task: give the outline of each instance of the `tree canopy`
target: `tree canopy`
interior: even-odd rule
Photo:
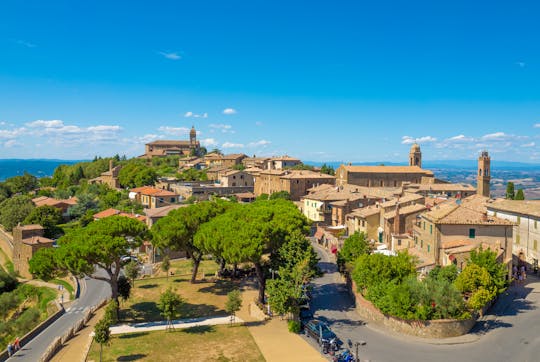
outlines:
[[[57,225],[62,222],[62,214],[60,209],[48,205],[44,205],[33,209],[28,216],[24,219],[24,224],[38,224],[44,227],[45,231],[44,232],[45,237],[52,238],[57,236],[62,231],[58,229]]]
[[[343,246],[338,253],[337,258],[337,263],[340,270],[344,269],[346,265],[352,265],[357,258],[361,255],[370,253],[370,248],[369,243],[366,239],[365,234],[357,232],[345,239]]]
[[[85,275],[92,278],[105,281],[110,284],[113,299],[118,299],[118,279],[121,267],[121,257],[129,253],[130,249],[140,244],[140,238],[146,233],[146,225],[139,221],[128,217],[118,216],[112,216],[89,223],[86,227],[73,230],[59,239],[58,243],[59,247],[52,249],[47,248],[39,250],[30,261],[30,272],[34,275],[46,280],[62,272],[69,272],[77,276]]]
[[[0,205],[0,223],[4,226],[7,231],[11,231],[17,224],[23,222],[25,218],[27,218],[35,207],[32,202],[30,197],[23,195],[17,195],[3,201]]]

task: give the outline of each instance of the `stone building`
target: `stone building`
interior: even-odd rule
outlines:
[[[229,168],[239,165],[241,165],[243,160],[248,157],[244,154],[233,154],[223,155],[216,153],[212,153],[205,156],[204,160],[207,166],[208,167],[217,166],[221,166]]]
[[[333,185],[336,177],[307,170],[266,170],[261,172],[255,177],[254,192],[257,197],[263,194],[271,195],[271,194],[276,192],[285,191],[289,193],[293,201],[299,201],[301,197],[307,194],[307,190],[315,186],[322,184],[329,184]]]
[[[178,194],[174,192],[153,187],[149,186],[142,186],[144,187],[135,188],[131,189],[129,195],[130,199],[133,199],[142,204],[146,208],[157,208],[170,205],[176,204],[180,202],[180,198]]]
[[[120,188],[120,183],[118,177],[120,172],[123,167],[119,165],[113,168],[113,160],[109,160],[109,170],[105,172],[101,173],[99,177],[87,181],[91,184],[103,184],[108,185],[111,189],[116,189]]]
[[[478,195],[474,195],[466,199],[451,201],[436,206],[429,212],[422,214],[414,226],[413,235],[415,248],[432,258],[438,265],[456,264],[459,268],[463,268],[464,264],[455,257],[454,253],[464,251],[459,249],[455,250],[457,244],[459,248],[468,247],[472,250],[481,246],[487,246],[500,254],[500,261],[506,264],[510,264],[512,257],[512,248],[513,222],[487,214],[487,207],[490,199]]]
[[[44,237],[44,228],[40,225],[23,225],[25,226],[18,225],[13,230],[13,256],[14,270],[20,274],[24,278],[33,278],[29,271],[29,261],[37,251],[43,248],[51,248],[55,241]]]
[[[200,143],[197,139],[196,131],[194,127],[191,128],[189,141],[177,140],[158,140],[145,144],[145,154],[141,157],[145,158],[160,157],[172,155],[183,155],[200,154]]]
[[[513,232],[513,253],[515,258],[530,265],[537,265],[540,258],[539,246],[540,238],[540,200],[496,200],[487,204],[488,215],[504,219],[514,223]]]
[[[244,171],[236,170],[229,170],[229,171],[222,173],[219,179],[219,185],[225,187],[245,186],[249,186],[254,187],[254,176]]]
[[[477,189],[477,194],[486,197],[490,197],[490,181],[491,177],[490,168],[490,157],[487,151],[483,151],[480,155],[478,159],[478,166]]]
[[[414,143],[411,148],[410,150],[409,157],[409,166],[416,166],[420,168],[422,167],[422,156],[420,146],[416,143]]]

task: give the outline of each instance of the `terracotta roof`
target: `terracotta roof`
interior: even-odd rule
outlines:
[[[469,184],[451,183],[436,183],[434,184],[423,184],[409,185],[412,187],[417,186],[418,190],[421,191],[444,192],[459,192],[468,191],[472,192],[477,191],[475,187]]]
[[[327,180],[331,179],[335,179],[335,177],[330,175],[320,173],[307,170],[287,170],[289,171],[285,171],[285,175],[282,176],[282,178],[287,179],[323,179]]]
[[[143,186],[145,187],[134,188],[129,191],[138,193],[142,195],[151,196],[176,196],[177,194],[173,192],[148,186]]]
[[[158,218],[166,216],[171,211],[182,207],[186,207],[189,205],[176,204],[178,205],[170,205],[162,207],[150,209],[145,209],[145,213],[147,217],[154,218]]]
[[[40,230],[44,229],[43,226],[42,226],[38,224],[30,224],[26,225],[19,225],[18,228],[20,228],[22,230]]]
[[[269,158],[273,161],[296,161],[300,162],[302,160],[295,158],[291,157],[287,155],[285,155],[276,157]]]
[[[39,236],[34,236],[34,237],[22,239],[22,243],[29,245],[45,244],[49,244],[54,243],[54,240],[47,238]]]
[[[384,208],[395,206],[398,202],[399,199],[399,205],[409,202],[417,201],[422,199],[425,198],[421,195],[416,194],[412,193],[406,193],[405,195],[398,198],[394,198],[379,205]]]
[[[433,208],[430,212],[424,214],[424,217],[438,224],[488,225],[514,225],[512,222],[499,218],[487,215],[487,209],[486,205],[489,199],[490,198],[474,195],[462,200],[460,203],[456,202],[447,204],[442,204]]]
[[[256,197],[254,193],[250,192],[243,192],[245,193],[240,193],[232,194],[238,198],[254,198]]]
[[[427,175],[433,175],[433,171],[425,170],[417,166],[354,166],[342,165],[348,172],[359,173],[419,173]]]
[[[309,189],[307,194],[302,198],[305,199],[323,201],[335,201],[351,199],[370,198],[381,199],[391,197],[401,189],[394,188],[372,188],[346,184],[342,186],[326,185],[320,185]]]
[[[224,155],[222,158],[222,159],[227,160],[234,160],[240,158],[244,158],[248,157],[244,154],[240,153],[241,154],[232,154]]]
[[[93,218],[96,219],[100,219],[108,217],[115,215],[118,215],[122,212],[119,210],[117,210],[113,208],[109,208],[109,209],[104,210],[93,215]]]
[[[468,245],[474,244],[475,243],[471,240],[455,240],[451,241],[441,242],[441,248],[444,249],[449,249],[463,246]]]
[[[486,205],[488,208],[502,211],[506,211],[520,214],[533,216],[540,217],[540,200],[506,200],[500,199]]]
[[[38,207],[47,205],[48,206],[56,206],[60,204],[73,205],[77,204],[78,198],[74,197],[67,199],[57,199],[44,196],[43,196],[35,198],[31,201]]]
[[[380,210],[382,209],[374,206],[367,206],[369,207],[360,208],[353,210],[351,213],[347,214],[347,217],[356,217],[365,218],[373,215],[380,214]]]
[[[415,205],[411,205],[399,208],[399,214],[402,215],[406,215],[421,212],[425,210],[427,210],[426,209],[425,205],[419,204],[413,204]],[[395,210],[391,212],[389,212],[384,214],[384,218],[386,219],[390,219],[395,217],[396,216],[396,212]]]
[[[157,141],[153,141],[146,144],[148,145],[152,145],[179,146],[188,146],[191,144],[190,141],[170,140],[155,140]]]

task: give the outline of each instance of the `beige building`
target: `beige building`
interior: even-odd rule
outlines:
[[[539,244],[540,240],[540,200],[496,200],[487,204],[488,215],[504,219],[514,223],[513,232],[513,253],[516,258],[532,265],[538,264],[538,260],[540,260]]]
[[[490,197],[490,182],[491,178],[490,165],[490,159],[489,155],[487,151],[483,151],[480,155],[478,159],[478,166],[477,189],[477,194],[486,197]]]
[[[222,166],[226,167],[231,168],[237,165],[241,165],[243,160],[248,157],[244,154],[235,154],[223,155],[216,153],[212,153],[205,156],[204,160],[208,167],[217,166]]]
[[[436,264],[445,265],[451,262],[462,268],[462,263],[458,264],[456,257],[452,256],[453,248],[458,244],[460,249],[465,246],[475,248],[483,245],[487,246],[501,254],[501,262],[510,263],[512,259],[512,236],[514,224],[510,221],[488,215],[487,208],[489,199],[480,195],[475,195],[463,200],[459,200],[438,205],[428,212],[421,215],[415,226],[413,232],[415,248],[432,258]]]
[[[315,186],[322,184],[329,184],[333,185],[336,182],[334,176],[319,173],[305,170],[266,170],[260,172],[259,175],[255,176],[254,191],[255,195],[258,196],[265,194],[271,195],[271,194],[276,192],[285,191],[289,193],[293,201],[298,201],[303,196],[307,194],[307,190]]]
[[[173,210],[175,210],[182,207],[186,207],[189,205],[185,204],[183,205],[177,204],[173,205],[165,206],[157,208],[149,209],[145,209],[146,220],[145,220],[148,227],[149,228],[151,228],[156,221],[166,216]]]
[[[179,203],[180,199],[179,195],[173,192],[148,186],[143,186],[145,187],[134,188],[130,190],[130,198],[134,199],[140,203],[146,208],[157,208],[170,205]]]
[[[346,215],[346,224],[348,232],[348,235],[352,235],[356,232],[364,233],[367,237],[368,240],[383,242],[381,237],[380,241],[378,237],[383,235],[379,232],[381,209],[376,205],[356,209]]]
[[[120,188],[120,183],[118,177],[121,170],[122,166],[119,165],[113,168],[113,160],[109,160],[109,170],[105,172],[101,173],[99,177],[87,181],[91,184],[103,184],[108,185],[111,189],[116,189]]]
[[[229,167],[218,165],[210,167],[205,171],[209,181],[218,181],[225,174],[230,171],[233,171]]]
[[[198,154],[200,151],[200,143],[197,139],[196,131],[193,126],[190,132],[190,137],[189,141],[173,140],[159,140],[151,142],[145,145],[145,153],[142,157],[147,158],[168,156],[171,155],[185,155]]]
[[[336,171],[336,181],[338,185],[350,184],[367,187],[400,187],[405,183],[434,183],[434,177],[432,171],[424,170],[417,166],[363,166],[341,165]]]
[[[295,166],[300,165],[302,164],[301,160],[286,155],[283,156],[275,157],[270,158],[267,164],[267,168],[269,169],[278,170],[282,170],[287,168],[291,168]]]
[[[270,159],[271,158],[265,157],[256,157],[255,155],[252,157],[247,157],[242,160],[242,164],[247,168],[254,168],[263,170],[268,169],[268,163]]]
[[[404,190],[408,192],[413,192],[421,195],[425,197],[429,197],[458,198],[465,198],[473,195],[477,193],[476,188],[470,184],[454,183],[438,183],[421,184],[404,184]]]
[[[248,186],[254,187],[254,176],[244,171],[234,170],[229,170],[229,171],[222,173],[219,179],[219,185],[225,187]]]
[[[13,256],[14,270],[20,274],[24,278],[33,278],[29,271],[29,261],[37,251],[43,248],[51,248],[55,241],[44,237],[44,228],[40,225],[28,225],[22,226],[18,225],[13,230]]]

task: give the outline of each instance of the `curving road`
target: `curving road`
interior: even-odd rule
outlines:
[[[15,355],[8,359],[8,361],[24,361],[33,362],[38,361],[51,343],[58,337],[63,335],[83,318],[86,311],[92,307],[98,304],[104,299],[110,296],[110,286],[105,282],[89,278],[80,279],[81,287],[80,298],[73,302],[63,315],[37,336],[25,345]]]
[[[347,292],[345,284],[341,280],[333,256],[316,244],[313,244],[321,259],[319,265],[325,272],[324,276],[315,280],[312,304],[316,318],[327,321],[339,337],[344,341],[366,341],[367,345],[360,347],[360,359],[372,361],[434,361],[447,362],[466,361],[540,361],[540,279],[529,276],[527,286],[513,286],[503,295],[485,318],[477,323],[472,332],[465,336],[440,340],[429,340],[395,334],[375,325],[364,324],[354,309],[354,301]]]

